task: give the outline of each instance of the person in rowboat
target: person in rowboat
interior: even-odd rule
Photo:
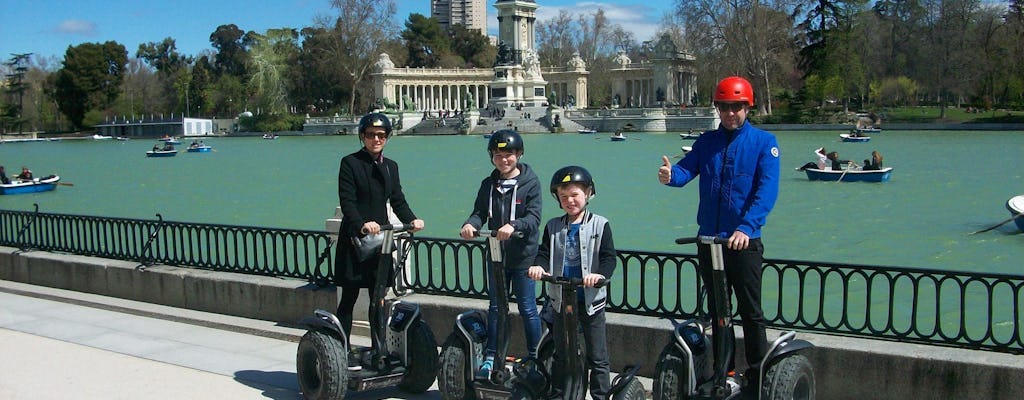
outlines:
[[[21,172],[16,177],[16,179],[23,180],[31,180],[33,179],[33,175],[32,171],[27,168],[29,167],[23,166],[22,165]]]
[[[3,166],[0,166],[0,183],[5,184],[11,184],[10,180],[6,175],[6,174],[5,170]]]

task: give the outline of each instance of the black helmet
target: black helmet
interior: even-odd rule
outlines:
[[[358,134],[363,135],[366,129],[370,127],[383,127],[387,136],[390,137],[392,133],[392,124],[389,118],[385,115],[381,113],[368,113],[361,118],[358,128]]]
[[[564,184],[572,182],[581,183],[585,187],[590,189],[590,197],[596,196],[596,187],[593,178],[587,169],[579,166],[566,166],[556,171],[552,177],[550,185],[550,193],[557,198],[557,191],[558,187]]]
[[[506,129],[505,129],[494,132],[490,137],[487,148],[489,153],[493,154],[494,151],[499,150],[524,152],[524,146],[523,141],[519,133],[514,130]]]

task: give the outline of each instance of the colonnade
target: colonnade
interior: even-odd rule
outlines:
[[[466,106],[468,98],[472,98],[474,104],[472,108],[481,108],[486,106],[490,98],[489,84],[444,84],[438,83],[428,84],[422,83],[408,84],[394,83],[389,85],[385,92],[389,101],[394,102],[401,110],[406,108],[406,101],[413,102],[415,111],[463,110]]]

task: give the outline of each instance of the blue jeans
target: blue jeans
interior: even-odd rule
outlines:
[[[536,357],[538,345],[542,334],[539,315],[537,310],[536,289],[536,283],[526,275],[527,269],[505,269],[505,276],[506,284],[511,287],[508,295],[514,295],[523,321],[529,356]],[[499,314],[495,286],[493,280],[488,273],[489,292],[488,327],[486,354],[490,356],[496,355],[496,340]]]

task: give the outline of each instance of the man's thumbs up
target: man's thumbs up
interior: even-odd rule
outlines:
[[[671,179],[671,171],[672,165],[669,160],[668,157],[663,155],[662,157],[663,163],[659,168],[658,175],[659,182],[663,184],[667,184]]]

